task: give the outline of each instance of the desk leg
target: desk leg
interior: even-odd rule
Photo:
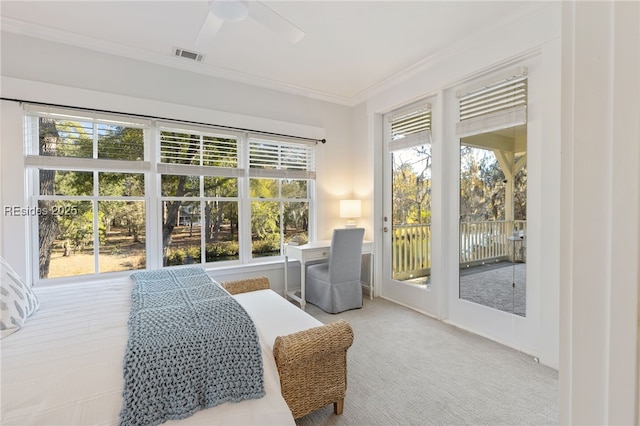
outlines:
[[[374,257],[373,252],[369,254],[369,263],[370,269],[369,274],[369,284],[370,296],[370,300],[372,300],[374,296],[374,275],[373,277],[374,269],[374,265],[373,261]]]
[[[305,262],[301,261],[301,295],[300,306],[303,311],[305,310],[306,300],[305,290],[306,288],[306,277]]]

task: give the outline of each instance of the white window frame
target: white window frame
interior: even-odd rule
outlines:
[[[277,201],[307,201],[309,205],[309,239],[314,238],[316,217],[315,212],[315,141],[299,138],[259,133],[234,131],[219,127],[152,119],[143,119],[116,114],[25,104],[25,163],[30,206],[36,206],[39,198],[38,169],[92,171],[96,172],[109,171],[145,174],[145,196],[140,199],[145,201],[146,217],[146,270],[163,268],[162,249],[162,202],[166,197],[161,197],[161,175],[168,172],[172,174],[197,171],[200,176],[217,176],[230,174],[238,178],[238,206],[239,260],[195,264],[208,268],[271,262],[283,259],[281,246],[279,256],[251,258],[251,203],[249,185],[251,173],[249,165],[249,145],[251,140],[268,140],[283,144],[303,146],[310,150],[309,170],[297,170],[277,169],[266,172],[272,177],[307,180],[307,199],[284,200],[280,196]],[[47,157],[39,155],[37,125],[29,126],[30,120],[36,122],[34,117],[43,115],[73,120],[115,121],[119,123],[134,123],[143,126],[144,159],[133,166],[130,161],[92,158]],[[222,171],[212,167],[161,163],[160,136],[163,129],[224,135],[232,135],[238,139],[238,164],[236,168]],[[130,275],[134,270],[51,278],[39,278],[39,261],[38,220],[32,217],[31,226],[30,252],[34,281],[38,284],[50,284],[100,278],[108,278]],[[199,201],[210,198],[201,196],[188,199],[188,201]]]
[[[245,190],[246,197],[242,197],[246,204],[244,210],[247,214],[248,226],[244,243],[240,245],[245,249],[244,255],[253,263],[267,261],[275,257],[253,257],[251,234],[251,203],[255,201],[270,202],[277,202],[280,206],[279,210],[281,227],[280,232],[280,258],[283,253],[284,237],[282,226],[284,222],[283,211],[283,204],[287,202],[307,202],[309,219],[308,236],[310,242],[313,238],[313,232],[315,220],[315,207],[314,203],[315,197],[315,142],[301,141],[290,138],[248,134],[244,160],[246,165],[247,175]],[[280,155],[277,163],[253,160],[251,154],[252,144],[259,142],[280,149],[287,149],[294,148],[298,151],[306,152],[306,158],[302,163],[298,162],[296,167],[286,167],[280,160]],[[250,181],[253,178],[278,179],[278,196],[274,198],[252,198],[250,191]],[[283,198],[282,193],[282,181],[287,179],[302,180],[307,180],[307,198]],[[268,168],[259,168],[270,164],[274,167]]]
[[[148,218],[150,206],[148,200],[149,183],[148,179],[150,167],[146,145],[143,150],[144,160],[115,160],[98,158],[98,135],[94,126],[101,124],[117,124],[132,128],[141,128],[143,132],[143,140],[150,124],[149,120],[86,112],[49,107],[45,109],[32,107],[26,104],[25,109],[26,115],[24,120],[25,136],[25,165],[27,169],[27,188],[29,188],[29,208],[37,208],[40,200],[67,201],[83,201],[90,202],[93,210],[97,210],[98,203],[104,201],[141,201],[145,203],[145,213]],[[45,156],[39,155],[39,131],[37,122],[41,116],[59,120],[65,119],[91,122],[94,127],[93,136],[92,158]],[[91,194],[78,196],[70,195],[40,195],[39,190],[39,170],[74,171],[92,173],[94,182]],[[98,176],[100,172],[108,172],[141,174],[145,176],[145,196],[109,196],[99,195]],[[47,282],[71,281],[90,276],[95,277],[124,273],[125,271],[99,273],[99,246],[94,248],[94,272],[90,274],[49,278],[40,278],[39,269],[39,216],[30,214],[31,224],[30,252],[32,257],[32,275],[36,283]],[[94,243],[99,239],[99,224],[97,215],[94,211],[92,222],[92,239]],[[145,235],[149,235],[149,224],[145,219]],[[145,245],[145,255],[148,260],[149,244]],[[129,270],[125,273],[131,273],[136,270]]]
[[[225,266],[236,265],[244,263],[242,245],[241,192],[242,181],[246,173],[242,165],[242,155],[246,134],[238,132],[226,131],[221,131],[200,126],[162,122],[157,122],[158,137],[154,149],[156,158],[155,167],[155,173],[157,181],[158,229],[156,242],[158,249],[158,267],[165,267],[163,257],[163,235],[162,210],[164,201],[182,201],[190,203],[197,202],[202,207],[204,202],[210,201],[237,202],[238,206],[238,228],[239,260],[234,260],[194,263],[208,266],[221,265]],[[217,137],[237,140],[237,166],[232,168],[209,166],[204,166],[201,154],[199,158],[199,164],[181,164],[162,162],[163,158],[161,150],[162,146],[162,135],[164,131],[178,133],[187,133],[203,137]],[[200,180],[199,195],[188,197],[163,196],[161,192],[162,175],[171,175],[198,176]],[[238,195],[234,197],[213,197],[204,195],[203,177],[229,177],[238,179]],[[205,257],[206,248],[204,231],[201,227],[201,239],[200,243],[201,257]],[[201,211],[199,220],[203,221],[203,215]],[[203,154],[201,144],[199,153]]]

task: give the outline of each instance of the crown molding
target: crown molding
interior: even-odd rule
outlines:
[[[414,64],[396,73],[391,75],[360,92],[351,98],[351,105],[354,106],[366,101],[371,98],[396,86],[404,81],[409,80],[414,76],[422,74],[436,65],[444,63],[465,51],[470,42],[487,37],[500,32],[512,25],[516,25],[525,20],[535,19],[536,15],[546,10],[559,7],[558,3],[551,1],[547,2],[543,2],[533,3],[508,19],[501,21],[479,33],[474,34],[435,52],[435,53],[420,60]]]

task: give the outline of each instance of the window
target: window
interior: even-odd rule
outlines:
[[[256,258],[279,255],[283,244],[295,236],[301,236],[304,240],[308,240],[310,202],[312,198],[312,182],[315,178],[314,146],[298,144],[285,141],[270,139],[250,139],[249,144],[249,163],[251,215],[252,257]]]
[[[38,275],[40,279],[141,269],[146,268],[146,227],[145,172],[148,164],[144,162],[144,128],[143,124],[102,120],[91,118],[50,113],[29,116],[27,120],[27,134],[32,150],[38,154],[27,157],[27,164],[33,167],[33,190],[36,209],[35,222],[38,244],[34,254],[38,260]]]
[[[33,219],[33,263],[38,265],[40,279],[100,274],[166,266],[193,264],[247,263],[255,259],[281,255],[283,243],[295,235],[308,235],[315,178],[315,143],[292,138],[259,137],[251,134],[171,122],[162,122],[60,109],[55,111],[28,108],[26,119],[27,164],[34,208],[39,212]]]
[[[432,110],[430,104],[421,102],[393,112],[387,115],[388,147],[391,157],[391,209],[392,215],[391,250],[389,254],[390,268],[393,280],[427,288],[430,284],[431,256],[432,172]]]
[[[162,246],[163,267],[193,263],[202,263],[240,259],[239,230],[239,201],[238,180],[244,170],[238,169],[239,159],[238,136],[227,134],[204,133],[200,131],[179,129],[162,128],[160,132],[160,162],[157,171],[161,174]]]

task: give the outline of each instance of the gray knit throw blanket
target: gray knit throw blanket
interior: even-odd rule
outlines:
[[[133,273],[131,277],[133,281],[132,302],[128,325],[129,335],[124,360],[124,376],[123,407],[120,414],[120,425],[156,425],[166,421],[186,418],[200,410],[224,403],[260,398],[265,396],[261,350],[255,325],[239,303],[206,274],[201,267]]]

